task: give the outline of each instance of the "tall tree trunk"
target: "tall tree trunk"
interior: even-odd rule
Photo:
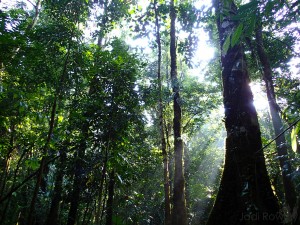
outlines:
[[[221,61],[222,65],[223,97],[225,112],[225,125],[227,132],[226,145],[225,164],[218,194],[207,224],[210,225],[227,225],[240,224],[271,225],[281,224],[278,203],[273,193],[265,164],[264,155],[262,151],[261,135],[256,110],[253,104],[253,96],[249,84],[249,76],[243,50],[241,44],[232,47],[226,52],[222,49],[227,36],[238,26],[231,18],[238,11],[233,1],[216,0],[217,23],[222,51]]]
[[[173,190],[173,182],[172,182],[174,175],[173,171],[174,165],[174,156],[171,151],[171,146],[169,138],[170,136],[170,132],[172,129],[172,125],[168,123],[168,125],[165,119],[164,121],[165,131],[166,146],[166,150],[169,154],[168,155],[168,162],[169,180],[169,186],[170,192]],[[170,196],[170,203],[172,203],[172,197],[170,193]]]
[[[38,0],[35,5],[33,4],[32,4],[34,8],[35,12],[34,17],[32,20],[32,22],[28,25],[27,30],[31,30],[37,23],[39,17],[41,5],[42,5],[42,0]]]
[[[162,93],[162,86],[161,69],[162,53],[161,38],[160,34],[159,13],[157,7],[157,0],[155,0],[154,3],[155,16],[156,34],[156,40],[158,47],[158,55],[157,76],[158,88],[159,96],[159,100],[158,104],[159,110],[159,126],[161,142],[161,147],[163,159],[164,171],[164,189],[165,205],[164,209],[165,211],[164,216],[165,214],[165,219],[164,221],[165,225],[171,225],[171,217],[170,196],[170,188],[169,181],[170,183],[169,177],[168,158],[166,142],[164,128],[163,108]]]
[[[108,192],[108,196],[106,208],[107,208],[106,213],[106,225],[113,225],[113,205],[114,193],[115,177],[115,173],[113,169],[112,171],[109,175]]]
[[[190,188],[189,182],[190,180],[190,160],[191,162],[190,158],[188,146],[184,142],[184,160],[183,158],[184,164],[184,168],[185,186],[185,195],[186,201],[187,215],[189,215],[189,210],[191,205]]]
[[[107,193],[108,187],[107,176],[105,176],[104,181],[105,182],[104,195],[102,203],[102,207],[100,219],[100,223],[98,224],[102,225],[103,218],[104,216],[105,206],[107,198]]]
[[[42,153],[42,158],[37,176],[36,183],[32,198],[28,216],[27,223],[29,225],[31,225],[33,221],[33,216],[35,209],[35,205],[40,187],[41,185],[44,173],[48,168],[45,167],[49,166],[46,164],[47,158],[47,152],[52,136],[55,126],[55,118],[57,110],[57,106],[59,102],[62,98],[62,90],[63,86],[67,73],[67,67],[69,62],[70,52],[70,48],[71,46],[69,44],[65,59],[63,65],[62,72],[54,98],[54,100],[51,108],[51,112],[49,124],[49,128],[46,142],[43,148]]]
[[[15,130],[15,126],[14,122],[11,122],[11,127],[10,125],[11,133],[9,143],[9,147],[7,151],[7,153],[5,159],[3,163],[3,168],[0,179],[0,199],[3,195],[5,190],[6,185],[6,181],[8,174],[10,158],[11,158],[11,155],[14,149],[14,142]]]
[[[75,171],[73,185],[73,189],[71,195],[71,203],[68,215],[68,220],[67,225],[74,225],[76,221],[78,212],[78,209],[80,201],[80,195],[85,185],[84,182],[84,167],[85,169],[84,162],[85,152],[87,145],[86,147],[86,142],[88,138],[88,133],[89,125],[86,121],[83,125],[83,129],[82,131],[83,135],[78,151],[76,155],[75,167]]]
[[[105,156],[103,164],[103,166],[102,170],[100,183],[99,190],[98,205],[96,209],[95,218],[95,223],[96,225],[100,225],[101,219],[102,200],[103,190],[105,178],[106,177],[107,163],[108,155],[109,143],[108,141],[107,147],[105,152]]]
[[[283,124],[280,115],[279,106],[277,105],[276,98],[272,76],[272,70],[268,56],[265,51],[263,44],[262,28],[260,23],[256,31],[256,39],[257,51],[261,64],[263,68],[263,78],[265,82],[267,93],[268,102],[274,130],[276,138],[283,131]],[[284,134],[276,139],[276,148],[279,159],[280,164],[283,183],[286,204],[290,207],[291,211],[295,207],[297,194],[296,196],[295,188],[290,175],[292,171],[291,165],[289,162],[288,158],[287,143]]]
[[[174,4],[174,0],[171,0],[170,7],[171,30],[170,31],[170,46],[171,68],[171,78],[173,90],[173,104],[174,116],[173,120],[174,140],[174,164],[175,168],[174,179],[173,200],[172,221],[172,225],[187,225],[187,217],[185,197],[185,185],[183,167],[183,141],[181,135],[181,119],[182,115],[181,110],[181,101],[179,91],[179,84],[177,76],[177,68],[176,37],[176,30],[175,26],[176,18],[176,12]]]
[[[42,155],[43,154],[39,169],[37,176],[37,178],[33,194],[30,206],[29,211],[27,222],[28,225],[32,225],[33,223],[35,208],[36,201],[38,196],[38,194],[41,184],[43,176],[43,174],[46,164],[46,155],[45,157],[48,147],[49,143],[50,143],[54,128],[55,122],[55,118],[57,106],[57,97],[56,95],[52,106],[50,121],[49,124],[49,129],[46,142],[42,151]]]
[[[48,225],[59,224],[59,205],[62,198],[63,185],[64,167],[66,156],[65,150],[60,151],[60,153],[61,155],[59,164],[58,169],[57,175],[56,175],[54,191],[51,203],[50,209],[45,225]]]

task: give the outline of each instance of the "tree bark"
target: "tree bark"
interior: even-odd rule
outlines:
[[[109,140],[107,146],[105,153],[105,157],[104,159],[103,166],[101,176],[100,184],[99,189],[98,206],[96,209],[95,217],[95,221],[96,225],[100,225],[101,223],[101,217],[102,199],[104,183],[106,175],[107,166],[108,154],[109,144]]]
[[[33,194],[30,206],[29,211],[27,222],[28,225],[32,225],[33,223],[33,218],[35,210],[35,206],[42,180],[44,171],[46,164],[46,155],[45,157],[48,147],[48,146],[51,140],[51,137],[53,133],[55,122],[55,117],[57,106],[57,97],[56,95],[52,106],[51,115],[49,123],[49,129],[46,142],[43,149],[42,154],[43,154],[39,169],[37,174],[37,178],[34,191]]]
[[[176,11],[174,3],[174,0],[171,0],[170,7],[170,17],[171,21],[170,36],[170,46],[171,68],[171,77],[173,92],[173,104],[174,116],[173,120],[174,142],[174,164],[175,168],[174,177],[173,202],[172,219],[172,225],[187,225],[187,215],[185,197],[185,184],[183,168],[183,141],[181,135],[181,119],[182,115],[181,108],[181,100],[179,92],[179,84],[177,76],[177,68],[176,37],[176,30],[175,26],[176,18]]]
[[[46,162],[48,157],[46,156],[49,145],[52,138],[52,136],[55,126],[55,122],[56,124],[55,118],[57,110],[57,106],[59,102],[62,98],[62,88],[67,74],[67,67],[69,62],[70,52],[70,45],[69,45],[65,60],[64,61],[62,73],[58,84],[51,109],[51,114],[49,124],[49,128],[46,142],[43,148],[42,153],[42,159],[40,163],[40,166],[38,171],[36,183],[31,202],[27,224],[30,225],[33,223],[33,216],[35,209],[35,205],[37,198],[38,193],[41,186],[42,181],[43,177],[44,173],[48,168],[46,168],[48,164]]]
[[[15,126],[14,122],[10,122],[12,123],[10,127],[11,129],[11,133],[9,143],[9,147],[7,151],[8,151],[6,155],[5,159],[3,163],[3,171],[0,178],[0,199],[3,195],[5,190],[6,185],[6,181],[8,174],[9,167],[9,163],[11,156],[12,153],[14,149],[14,142],[15,130]]]
[[[51,203],[50,209],[45,225],[48,225],[59,224],[59,205],[62,198],[63,185],[64,167],[65,162],[66,158],[66,154],[63,149],[63,151],[60,151],[61,156],[60,159],[58,171],[56,176],[55,183],[54,191]]]
[[[161,38],[160,34],[159,13],[157,7],[157,0],[155,0],[154,3],[155,16],[156,34],[156,40],[158,47],[158,55],[157,76],[158,87],[159,97],[158,105],[159,109],[159,126],[161,142],[161,147],[163,159],[164,171],[164,194],[165,200],[164,213],[165,217],[164,224],[167,225],[171,225],[171,217],[170,196],[170,187],[169,182],[170,182],[169,178],[168,157],[166,146],[166,142],[164,128],[163,108],[162,93],[162,86],[161,69],[162,53]]]
[[[68,220],[67,225],[74,225],[76,222],[80,200],[80,195],[85,185],[84,182],[84,167],[85,169],[84,162],[85,152],[87,145],[86,147],[86,143],[88,136],[88,129],[89,125],[86,121],[83,125],[83,129],[82,131],[83,135],[78,151],[76,155],[75,167],[75,171],[73,185],[73,189],[71,195],[71,203],[68,215]]]
[[[280,115],[279,106],[277,105],[272,74],[272,70],[268,56],[263,45],[262,28],[260,23],[256,31],[256,41],[257,51],[261,64],[263,68],[263,79],[265,83],[266,87],[268,102],[274,130],[276,138],[283,131],[283,124]],[[291,210],[295,207],[297,194],[296,196],[295,188],[290,176],[289,176],[292,172],[291,164],[289,163],[287,147],[287,143],[284,134],[276,139],[276,148],[280,164],[281,171],[284,190],[285,197],[285,201]]]
[[[106,215],[106,225],[113,225],[113,205],[114,193],[115,177],[115,173],[113,169],[109,176],[108,192],[108,196],[106,208],[107,208]]]
[[[34,17],[31,23],[28,25],[27,30],[30,30],[34,28],[37,23],[39,17],[41,5],[42,5],[42,0],[38,0],[36,4],[37,5],[32,4],[34,8],[35,12]]]
[[[231,18],[237,11],[235,4],[231,1],[216,0],[217,23],[219,34],[222,56],[221,55],[223,88],[223,99],[225,111],[225,125],[227,132],[226,144],[225,165],[219,189],[216,200],[208,221],[207,225],[227,225],[240,224],[271,225],[281,224],[281,220],[277,201],[273,193],[265,164],[264,154],[261,150],[262,146],[260,132],[256,110],[253,104],[253,96],[249,84],[249,76],[243,50],[241,44],[237,44],[226,52],[222,49],[227,36],[238,26]]]

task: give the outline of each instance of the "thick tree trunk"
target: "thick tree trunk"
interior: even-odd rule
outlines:
[[[268,56],[267,55],[263,46],[263,42],[262,31],[261,25],[258,26],[256,33],[256,39],[257,51],[261,64],[263,68],[263,78],[265,82],[267,93],[268,102],[274,130],[276,138],[283,131],[283,125],[282,121],[280,117],[279,106],[277,105],[272,76],[272,71]],[[279,159],[281,169],[284,191],[286,204],[290,207],[291,211],[295,207],[297,194],[296,196],[295,188],[290,176],[292,169],[288,159],[287,143],[284,134],[276,139],[276,148]]]
[[[110,173],[109,177],[108,192],[108,196],[106,208],[107,208],[106,213],[106,225],[113,225],[113,206],[114,192],[115,178],[115,174],[114,170]]]
[[[173,104],[174,116],[173,120],[174,140],[174,158],[175,168],[174,179],[173,200],[172,221],[172,225],[187,225],[187,215],[185,197],[185,185],[183,167],[183,141],[181,135],[181,115],[182,117],[181,108],[181,101],[179,93],[179,84],[177,76],[177,68],[176,37],[176,30],[175,26],[176,16],[176,12],[174,4],[174,0],[171,0],[170,11],[171,24],[170,37],[170,46],[171,68],[171,78],[173,89]]]
[[[165,214],[164,212],[165,217],[164,224],[167,225],[171,225],[171,217],[170,196],[169,174],[168,161],[168,156],[166,148],[167,148],[166,143],[164,128],[163,108],[162,95],[162,89],[161,68],[162,54],[161,39],[160,34],[159,15],[157,7],[157,0],[155,0],[154,3],[155,16],[156,22],[155,21],[156,27],[156,40],[158,47],[158,57],[157,78],[158,83],[159,101],[159,126],[161,142],[161,147],[163,159],[164,171],[164,188],[165,204],[165,208],[164,206]]]
[[[173,191],[173,182],[172,182],[174,175],[173,171],[174,165],[174,158],[172,153],[171,155],[171,146],[169,138],[170,136],[170,132],[172,129],[172,125],[168,123],[168,125],[165,119],[164,121],[165,131],[166,149],[166,150],[169,154],[168,155],[167,161],[168,163],[169,179],[169,185],[170,193],[172,189]],[[171,194],[170,195],[170,202],[172,205],[173,200]]]
[[[270,181],[266,169],[264,156],[261,150],[262,146],[260,132],[257,115],[253,102],[253,98],[251,90],[249,86],[249,78],[243,50],[241,44],[230,48],[227,52],[222,51],[222,56],[221,60],[222,64],[223,97],[225,112],[225,124],[227,132],[225,162],[223,173],[218,194],[207,224],[209,225],[258,224],[262,225],[273,224],[271,225],[281,224],[281,220],[279,212],[279,206],[271,188]],[[219,34],[221,47],[222,47],[228,34],[230,34],[237,24],[231,20],[231,15],[236,15],[236,7],[232,1],[224,1],[216,0],[216,12],[219,14],[217,23]]]

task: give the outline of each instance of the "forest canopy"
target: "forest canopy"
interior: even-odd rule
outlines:
[[[298,0],[249,0],[206,0],[146,0],[1,0],[0,5],[0,225],[51,225],[56,224],[79,225],[142,225],[151,224],[180,225],[279,224],[300,225],[300,42],[299,17],[300,5]]]

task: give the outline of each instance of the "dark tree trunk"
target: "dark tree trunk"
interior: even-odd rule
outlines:
[[[243,50],[241,44],[230,48],[227,52],[222,51],[222,56],[221,60],[222,66],[223,93],[225,113],[225,124],[227,132],[226,145],[225,164],[218,194],[207,224],[210,225],[229,225],[240,224],[271,225],[281,224],[278,204],[271,187],[265,164],[264,154],[261,150],[262,146],[260,132],[257,115],[253,102],[253,98],[251,90],[249,86],[249,78]],[[215,5],[218,16],[217,24],[218,28],[221,47],[222,47],[228,34],[230,34],[237,24],[231,20],[231,16],[235,15],[237,10],[236,7],[232,1],[223,1],[217,0]]]
[[[107,0],[105,1],[100,1],[100,4],[103,8],[103,12],[101,22],[98,26],[100,28],[98,36],[97,45],[101,48],[103,45],[103,40],[105,36],[105,31],[101,29],[104,27],[106,27],[107,21],[108,23],[108,18],[106,14],[107,14],[107,8],[109,7],[108,3],[109,4]]]
[[[173,190],[173,183],[172,181],[174,176],[173,172],[174,164],[174,158],[172,153],[171,152],[171,146],[169,138],[170,136],[170,132],[172,129],[172,125],[168,123],[164,120],[165,130],[166,147],[166,151],[169,153],[168,156],[168,162],[169,180],[169,186],[170,192]],[[172,197],[170,193],[170,196],[170,202],[172,205]]]
[[[48,147],[49,143],[50,143],[54,128],[55,122],[55,118],[57,107],[57,102],[58,98],[56,95],[51,110],[51,115],[49,123],[49,129],[46,142],[42,151],[43,156],[40,165],[39,170],[37,176],[35,187],[32,198],[30,206],[29,211],[27,222],[28,225],[32,225],[33,223],[34,216],[35,210],[35,206],[38,196],[39,191],[43,177],[44,171],[46,164],[46,155],[45,157]]]
[[[108,196],[106,208],[107,208],[106,213],[106,225],[113,225],[113,206],[114,192],[115,178],[115,174],[114,169],[109,175],[108,192]]]
[[[9,146],[8,151],[6,155],[5,159],[3,163],[3,168],[0,179],[0,198],[2,197],[5,190],[7,176],[8,176],[9,163],[11,156],[12,153],[14,149],[14,142],[15,130],[15,126],[13,122],[12,123],[10,127],[11,131],[11,133],[9,142]]]
[[[14,149],[14,143],[15,129],[15,125],[12,121],[11,128],[11,134],[10,138],[8,151],[6,155],[6,157],[3,163],[3,171],[0,177],[0,199],[1,199],[5,192],[8,174],[9,172],[9,163],[11,156],[12,153]],[[11,198],[8,198],[7,203],[6,201],[5,206],[0,208],[0,224],[4,223],[6,217],[7,211],[9,207]]]
[[[61,156],[60,159],[58,171],[56,176],[55,183],[54,191],[52,199],[49,213],[45,224],[48,225],[59,224],[59,205],[62,198],[63,184],[62,186],[63,181],[64,171],[64,166],[66,158],[66,154],[63,149],[63,151],[60,151]]]
[[[103,218],[104,216],[105,206],[107,199],[107,195],[108,185],[107,178],[105,175],[104,182],[105,182],[104,195],[102,203],[102,207],[100,219],[100,223],[98,224],[102,225]]]
[[[190,161],[191,163],[189,152],[188,146],[184,142],[184,168],[185,186],[185,195],[186,201],[187,215],[189,215],[189,210],[191,207],[190,187],[189,183],[190,179]],[[188,218],[189,220],[189,217]]]
[[[279,107],[277,104],[272,75],[272,71],[268,56],[267,55],[263,45],[262,28],[260,24],[256,32],[256,39],[257,51],[261,64],[263,68],[263,78],[265,82],[267,93],[268,102],[274,130],[276,138],[283,131],[283,124],[280,115]],[[294,185],[291,179],[293,177],[289,176],[292,172],[291,164],[289,163],[287,147],[287,143],[284,134],[276,139],[276,147],[281,169],[284,191],[286,204],[290,207],[291,211],[295,207],[297,194],[296,194]]]
[[[97,205],[95,216],[95,221],[96,225],[100,225],[101,219],[102,200],[102,199],[104,183],[106,175],[107,163],[108,153],[109,143],[108,143],[105,154],[101,176],[100,184],[99,189],[98,206]]]
[[[83,135],[84,135],[76,155],[75,167],[75,171],[73,185],[73,189],[71,195],[71,203],[68,215],[68,220],[67,225],[74,225],[76,221],[78,212],[78,209],[80,201],[80,195],[85,186],[84,181],[84,167],[85,169],[84,163],[85,151],[86,147],[86,143],[88,136],[88,129],[89,125],[85,122],[83,129]]]
[[[185,197],[185,185],[183,167],[183,143],[181,135],[181,115],[182,117],[181,108],[181,101],[179,91],[179,84],[177,76],[177,68],[176,37],[176,30],[175,26],[176,16],[176,12],[174,4],[174,0],[171,0],[170,11],[171,26],[170,35],[170,46],[171,68],[171,78],[173,90],[173,104],[174,116],[173,120],[174,140],[174,164],[175,168],[174,177],[173,202],[172,219],[172,225],[187,225],[187,217]]]
[[[159,13],[157,7],[157,0],[155,0],[154,3],[156,31],[156,40],[158,47],[158,57],[157,78],[158,84],[159,100],[158,105],[159,103],[159,126],[161,142],[161,147],[163,159],[164,171],[164,190],[165,202],[164,213],[165,217],[164,224],[167,225],[171,225],[171,218],[170,197],[169,173],[168,162],[168,158],[166,142],[164,128],[163,107],[162,94],[162,85],[161,70],[162,52],[161,41],[160,32],[159,17]]]
[[[48,175],[44,173],[48,171],[46,160],[47,162],[47,156],[46,158],[48,148],[49,146],[56,123],[56,118],[55,120],[57,110],[57,106],[60,101],[61,101],[63,96],[62,91],[65,79],[66,79],[67,66],[68,66],[70,54],[70,46],[69,44],[68,50],[66,54],[66,58],[63,65],[62,72],[54,98],[54,100],[51,109],[51,114],[49,124],[49,128],[46,142],[43,148],[42,153],[42,158],[37,176],[36,183],[32,198],[31,203],[29,210],[29,215],[27,220],[27,224],[30,225],[33,223],[33,215],[35,210],[35,206],[38,195],[39,190],[43,181],[43,176],[47,176]],[[37,4],[38,8],[40,3],[41,5],[41,1],[39,0]]]

